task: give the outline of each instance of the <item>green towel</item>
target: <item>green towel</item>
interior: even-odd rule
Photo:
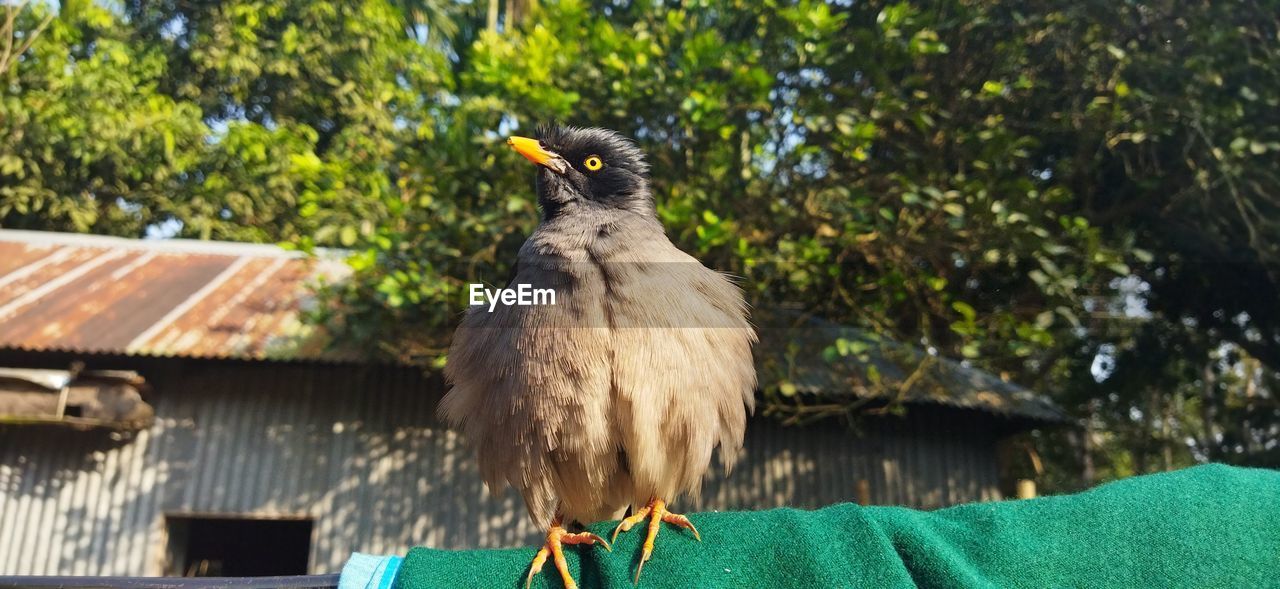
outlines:
[[[1175,472],[1131,478],[1074,495],[965,505],[929,512],[893,507],[861,507],[848,503],[813,511],[782,509],[754,512],[691,514],[704,539],[699,544],[684,530],[664,524],[652,560],[644,567],[640,588],[913,587],[1156,587],[1161,588],[1280,587],[1280,472],[1210,465]],[[458,551],[415,548],[409,552],[396,582],[395,588],[473,587],[520,588],[534,553],[534,548]],[[583,587],[630,588],[644,526],[620,535],[611,554],[598,547],[565,547],[570,569]],[[534,580],[534,587],[561,587],[552,562]],[[590,528],[607,538],[614,525],[605,521]]]

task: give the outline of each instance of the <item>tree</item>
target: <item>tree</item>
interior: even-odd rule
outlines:
[[[20,29],[31,30],[47,27],[2,75],[4,83],[0,107],[0,181],[0,220],[8,227],[137,234],[167,208],[183,174],[196,163],[191,151],[198,150],[207,131],[197,108],[157,91],[157,82],[166,75],[165,57],[154,49],[133,45],[114,14],[86,2],[65,2],[58,18],[50,19],[43,5],[21,13],[16,20]]]
[[[176,71],[166,79],[165,92],[197,104],[211,124],[225,127],[189,182],[192,210],[175,214],[184,222],[183,235],[257,241],[286,240],[303,246],[355,244],[358,234],[371,232],[372,223],[403,203],[396,187],[402,151],[430,137],[430,121],[439,114],[435,101],[449,83],[441,52],[405,35],[406,18],[390,1],[372,0],[360,2],[264,2],[128,3],[126,9],[140,44],[163,47]]]
[[[27,27],[28,22],[20,23],[17,20],[29,3],[24,1],[16,3],[6,4],[3,23],[0,23],[0,43],[3,43],[3,49],[0,53],[0,75],[8,72],[21,55],[25,53],[53,19],[53,13],[46,13],[38,22]]]
[[[942,355],[956,357],[1051,395],[1081,419],[1082,429],[1042,434],[1030,441],[1055,463],[1100,479],[1211,459],[1274,465],[1280,345],[1280,236],[1274,157],[1280,146],[1276,3],[1172,3],[941,1],[935,3],[705,0],[670,8],[660,2],[556,2],[186,2],[130,0],[120,15],[72,1],[5,74],[1,127],[12,140],[0,146],[0,225],[140,235],[147,231],[197,237],[349,248],[355,278],[321,293],[334,304],[316,311],[347,346],[438,367],[470,282],[503,283],[520,244],[537,221],[529,168],[501,143],[505,135],[551,120],[611,127],[637,138],[651,159],[660,215],[674,241],[710,265],[740,275],[756,307],[794,306]],[[768,403],[794,404],[785,375],[763,375]],[[38,27],[43,8],[14,19],[19,31]],[[1078,482],[1064,476],[1048,482],[1062,489]]]
[[[461,307],[458,285],[473,280],[501,281],[513,250],[535,221],[524,167],[502,151],[491,131],[555,119],[617,128],[639,138],[652,158],[661,215],[677,242],[713,265],[745,276],[758,306],[790,303],[973,363],[1050,393],[1112,441],[1050,454],[1060,462],[1092,461],[1103,477],[1210,459],[1263,460],[1261,443],[1276,425],[1275,360],[1264,361],[1277,338],[1275,274],[1266,267],[1271,199],[1277,184],[1264,158],[1276,133],[1268,88],[1274,88],[1274,22],[1266,9],[1236,11],[1209,5],[939,3],[927,12],[907,3],[779,3],[766,13],[735,2],[706,2],[673,11],[646,3],[620,6],[562,2],[546,6],[514,34],[484,34],[466,53],[456,92],[461,102],[449,134],[480,141],[441,157],[463,163],[456,178],[434,171],[432,206],[411,210],[384,234],[392,247],[371,247],[358,259],[362,279],[347,293],[357,324],[405,358],[434,358],[448,330],[421,330],[420,325],[446,325]],[[1181,354],[1218,375],[1250,373],[1233,392],[1197,381]],[[1203,83],[1226,71],[1253,84],[1205,92]],[[1187,436],[1214,403],[1222,407],[1208,419],[1220,433]],[[1178,57],[1192,56],[1199,78],[1189,78],[1167,41],[1179,39]],[[1191,322],[1195,345],[1161,347]],[[786,402],[786,381],[765,380],[774,402]],[[1242,207],[1212,207],[1221,197],[1244,198]],[[1092,368],[1099,362],[1117,364],[1110,378]],[[1046,450],[1062,443],[1064,434],[1041,442]],[[1235,427],[1241,411],[1250,415],[1248,427]],[[1231,193],[1248,176],[1250,191]],[[1127,427],[1135,410],[1142,427]],[[455,252],[465,260],[442,267]]]

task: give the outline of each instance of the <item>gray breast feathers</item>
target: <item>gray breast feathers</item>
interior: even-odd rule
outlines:
[[[752,405],[755,378],[750,349],[755,340],[740,290],[727,279],[675,248],[654,224],[640,227],[592,227],[582,231],[542,227],[522,249],[515,283],[557,290],[555,305],[472,307],[455,334],[445,373],[454,386],[440,405],[440,416],[459,429],[477,452],[483,477],[492,490],[509,483],[520,491],[536,524],[546,524],[559,502],[568,517],[586,522],[614,517],[621,508],[659,496],[669,501],[683,493],[696,493],[717,445],[726,468],[734,462],[742,444],[747,411]]]

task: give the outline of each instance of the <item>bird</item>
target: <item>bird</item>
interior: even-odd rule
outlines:
[[[757,339],[741,289],[731,276],[709,268],[671,243],[657,214],[645,157],[634,141],[617,132],[601,128],[549,125],[538,128],[534,137],[511,136],[506,143],[535,166],[540,221],[519,250],[509,288],[555,289],[554,304],[471,305],[453,334],[444,371],[450,387],[437,412],[474,449],[482,478],[492,492],[514,486],[524,500],[530,519],[547,533],[526,575],[526,588],[550,557],[566,587],[577,587],[563,556],[563,545],[598,545],[612,552],[611,544],[595,533],[568,530],[592,522],[621,519],[610,538],[646,522],[634,583],[651,557],[662,522],[676,526],[703,540],[689,519],[668,507],[681,496],[696,496],[716,454],[727,474],[742,451],[747,418],[753,410],[756,377],[751,350]]]

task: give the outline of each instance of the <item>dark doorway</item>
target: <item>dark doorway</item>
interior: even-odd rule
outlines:
[[[305,519],[253,519],[229,517],[183,516],[166,516],[168,527],[168,556],[166,575],[194,577],[223,577],[295,575],[306,575],[307,570],[313,521]]]

